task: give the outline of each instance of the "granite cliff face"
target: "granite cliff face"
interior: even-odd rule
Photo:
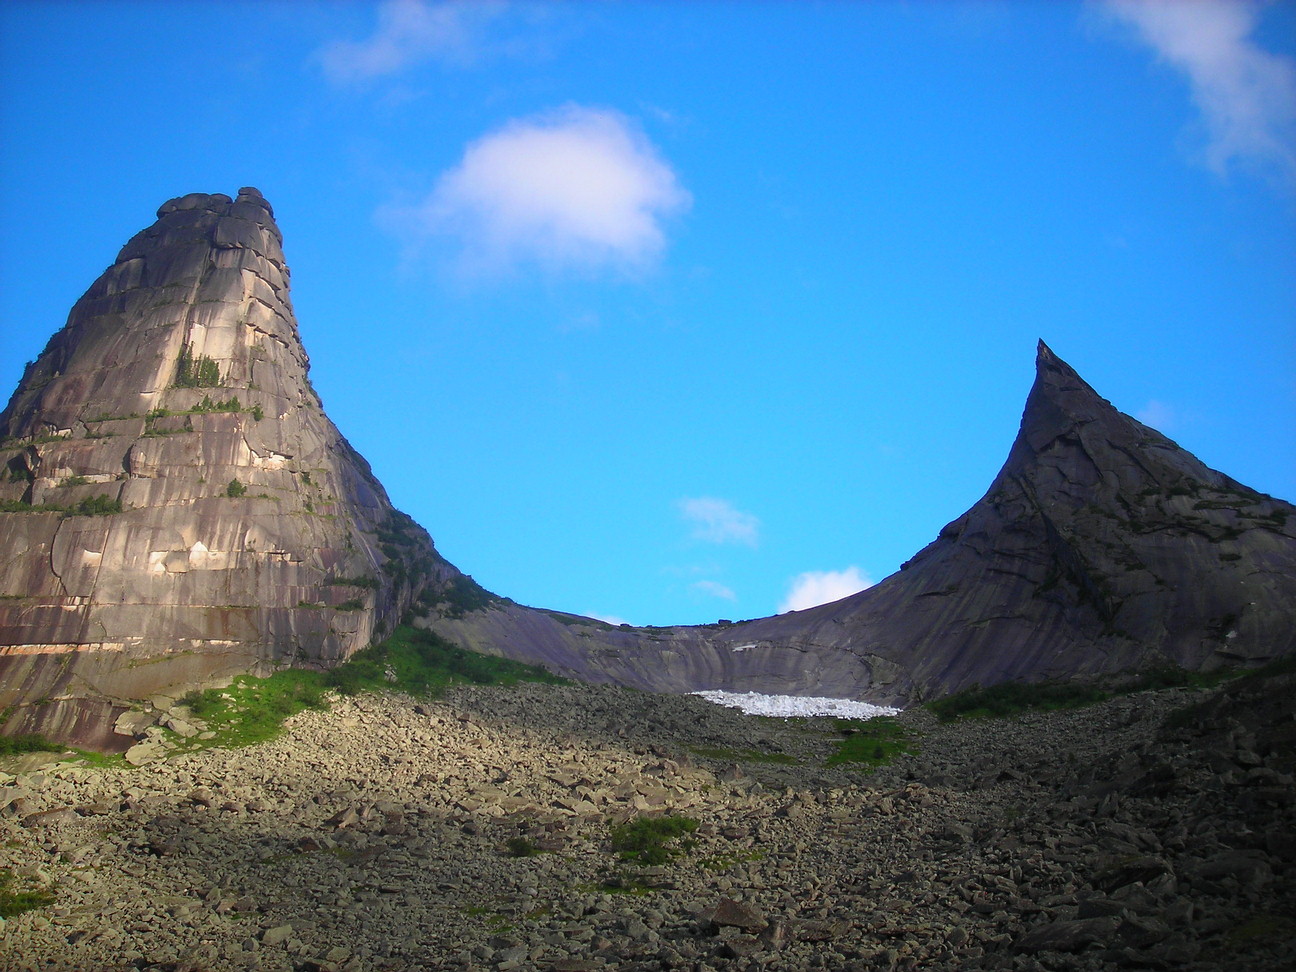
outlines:
[[[308,365],[289,297],[289,274],[271,207],[254,188],[236,196],[189,194],[162,205],[155,224],[135,236],[82,298],[24,377],[0,419],[0,642],[0,707],[6,732],[32,731],[97,745],[113,745],[112,720],[126,702],[281,663],[327,666],[384,634],[419,597],[427,608],[474,586],[437,555],[426,532],[392,508],[379,482],[325,415],[307,377]]]
[[[1249,489],[1207,466],[1160,434],[1116,410],[1041,342],[1037,358],[1037,377],[1007,461],[985,496],[893,575],[868,591],[813,609],[722,627],[625,630],[571,618],[536,618],[507,603],[462,620],[436,622],[436,627],[481,649],[532,659],[585,678],[672,692],[708,688],[836,696],[905,703],[980,684],[1104,674],[1172,664],[1193,670],[1258,662],[1296,651],[1296,507]]]

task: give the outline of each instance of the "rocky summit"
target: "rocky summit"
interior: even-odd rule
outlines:
[[[470,649],[544,665],[560,674],[663,692],[724,689],[909,703],[980,684],[1096,676],[1169,665],[1194,670],[1259,663],[1296,651],[1296,506],[1247,489],[1110,405],[1042,343],[1019,434],[989,492],[895,574],[869,590],[829,605],[754,621],[698,627],[634,628],[523,606],[489,594],[440,557],[426,531],[393,508],[368,466],[327,418],[313,389],[291,302],[280,234],[270,206],[257,190],[245,187],[237,196],[192,194],[168,201],[73,308],[67,323],[26,371],[0,422],[0,730],[123,750],[133,737],[113,730],[141,702],[289,664],[328,668],[387,634],[405,616]]]
[[[73,308],[67,322],[27,370],[0,420],[0,681],[5,732],[38,732],[107,749],[130,744],[111,729],[130,701],[281,664],[329,665],[384,635],[416,600],[444,606],[474,586],[438,556],[425,532],[392,508],[380,484],[324,413],[308,378],[308,364],[289,296],[289,274],[271,207],[256,189],[244,187],[236,197],[192,193],[163,204],[155,224],[136,235]]]

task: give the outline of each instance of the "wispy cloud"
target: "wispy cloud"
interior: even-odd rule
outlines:
[[[1142,423],[1165,433],[1173,429],[1176,418],[1175,410],[1168,404],[1155,399],[1150,401],[1141,409],[1135,413],[1135,418]]]
[[[1167,63],[1186,75],[1207,132],[1204,162],[1222,176],[1236,163],[1271,174],[1277,172],[1288,186],[1296,185],[1296,62],[1264,50],[1252,38],[1262,6],[1253,2],[1209,0],[1105,0],[1104,8],[1127,25]]]
[[[460,66],[472,63],[482,52],[485,27],[504,10],[506,4],[489,0],[428,2],[424,0],[387,0],[377,6],[377,25],[372,35],[361,41],[336,41],[319,50],[316,57],[329,78],[339,84],[361,82],[396,73],[417,63],[429,60]]]
[[[813,571],[802,573],[791,580],[788,592],[778,609],[778,613],[801,610],[838,600],[873,586],[873,581],[856,566],[850,566],[840,571]]]
[[[700,580],[691,585],[691,589],[704,595],[731,601],[736,601],[737,597],[734,591],[725,585],[712,580]]]
[[[629,118],[613,110],[571,104],[536,116],[513,120],[468,145],[459,164],[442,175],[429,197],[399,220],[419,235],[455,236],[461,245],[461,268],[475,275],[496,273],[521,264],[536,264],[550,271],[611,269],[638,273],[653,265],[666,246],[665,220],[687,209],[692,199],[652,143]]]
[[[693,525],[691,536],[697,540],[710,543],[738,543],[755,547],[758,541],[759,521],[755,516],[738,510],[726,500],[712,497],[684,498],[678,504],[683,517]]]

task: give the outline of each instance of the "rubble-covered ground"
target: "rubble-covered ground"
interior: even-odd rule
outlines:
[[[47,891],[53,901],[0,923],[0,969],[186,970],[665,969],[1289,969],[1296,963],[1295,683],[1291,675],[1204,692],[1180,689],[1126,696],[1083,709],[941,724],[922,708],[898,715],[913,751],[880,768],[827,762],[852,726],[828,718],[764,719],[686,696],[661,696],[605,686],[461,687],[436,703],[367,694],[293,716],[283,736],[259,746],[154,758],[138,767],[12,759],[0,781],[0,862],[23,888]],[[696,820],[694,832],[665,842],[665,862],[625,859],[612,848],[612,829],[629,819],[664,816]]]

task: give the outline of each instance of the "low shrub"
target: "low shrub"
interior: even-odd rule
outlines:
[[[699,821],[689,817],[673,816],[648,817],[640,816],[626,823],[612,827],[610,836],[612,849],[624,860],[632,861],[645,865],[661,865],[696,845],[694,840],[683,840],[672,846],[671,842],[695,831]]]
[[[529,839],[523,836],[514,836],[509,839],[506,844],[508,856],[516,858],[532,857],[540,853],[539,848]]]

